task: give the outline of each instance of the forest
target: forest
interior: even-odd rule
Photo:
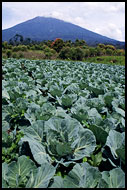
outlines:
[[[87,45],[87,43],[83,40],[76,39],[73,43],[71,40],[63,41],[62,39],[58,38],[57,37],[54,41],[52,40],[45,41],[47,40],[45,40],[41,42],[31,40],[30,38],[23,38],[23,36],[18,34],[16,34],[16,35],[7,42],[7,41],[2,42],[2,57],[6,59],[7,58],[14,58],[18,59],[22,58],[31,59],[31,60],[35,59],[46,59],[55,60],[80,61],[100,63],[106,63],[118,65],[125,65],[125,49],[119,49],[119,47],[108,44],[97,44],[96,47],[92,47]]]

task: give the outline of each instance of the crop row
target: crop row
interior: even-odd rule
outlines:
[[[38,60],[30,60],[22,59],[18,60],[12,59],[3,59],[2,66],[2,163],[2,186],[10,188],[102,188],[125,188],[125,67],[121,66],[113,66],[100,64],[77,62]]]

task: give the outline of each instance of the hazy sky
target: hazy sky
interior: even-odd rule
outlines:
[[[2,2],[2,29],[5,29],[13,26],[20,23],[38,16],[52,17],[67,21],[92,31],[98,33],[116,40],[125,41],[125,2]]]

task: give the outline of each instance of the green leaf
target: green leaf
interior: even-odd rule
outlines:
[[[102,152],[97,153],[99,154],[93,155],[91,157],[93,162],[93,166],[97,167],[101,162],[102,160]]]
[[[101,115],[99,114],[96,108],[93,108],[89,110],[88,113],[88,119],[91,120],[92,124],[99,125],[101,123],[102,119]]]
[[[2,178],[2,188],[8,188],[7,182]]]
[[[24,142],[28,142],[32,153],[34,158],[37,162],[38,164],[42,164],[42,163],[51,161],[51,158],[50,157],[46,152],[44,145],[42,143],[44,135],[44,121],[39,120],[35,122],[34,122],[31,126],[25,129],[24,130],[24,136],[25,137],[21,138],[21,142],[20,143]]]
[[[107,92],[104,96],[104,100],[106,105],[109,107],[111,107],[111,103],[112,103],[114,97],[112,93]]]
[[[62,143],[58,143],[60,144],[56,144],[56,151],[59,156],[64,156],[69,154],[72,153],[72,149],[70,145],[69,147],[69,143],[64,144],[66,143],[62,144],[64,143]]]
[[[35,122],[29,127],[28,127],[25,129],[24,130],[25,134],[23,139],[22,137],[22,141],[24,138],[29,138],[27,139],[31,141],[35,141],[35,140],[39,142],[42,142],[43,138],[44,130],[44,121],[39,120]]]
[[[77,95],[75,94],[65,94],[61,97],[62,105],[63,105],[67,107],[71,106],[77,99]]]
[[[90,156],[90,155],[94,150],[96,146],[96,141],[95,137],[92,132],[88,129],[83,128],[79,122],[76,119],[68,118],[63,119],[54,117],[45,122],[45,128],[47,131],[47,137],[48,147],[49,153],[54,155],[56,158],[60,156],[66,156],[67,160],[70,161],[82,159],[85,156]]]
[[[118,158],[118,154],[116,152],[117,149],[120,149],[125,146],[125,132],[121,133],[114,130],[110,130],[109,135],[107,138],[106,145],[109,146],[109,147],[114,158]]]
[[[104,180],[107,185],[107,188],[125,188],[125,175],[123,171],[121,170],[123,169],[118,168],[114,168],[116,169],[112,169],[111,171],[103,171],[102,174],[102,180],[101,179],[98,186],[99,188],[103,188],[105,186],[101,186],[103,185],[102,181],[103,179],[103,182]]]
[[[52,96],[56,97],[56,96],[60,97],[62,94],[63,89],[61,88],[60,90],[59,86],[55,85],[51,85],[53,86],[50,86],[49,91],[50,92]]]
[[[56,176],[52,179],[54,180],[52,184],[49,188],[63,188],[64,187],[63,184],[63,178],[60,176]]]
[[[87,162],[87,158],[85,156],[83,159],[83,162]]]
[[[74,151],[74,159],[71,160],[78,160],[84,157],[85,155],[85,157],[89,157],[91,153],[95,150],[96,144],[96,140],[94,134],[93,136],[93,132],[88,129],[83,128],[83,129],[79,131],[79,140]]]
[[[125,111],[123,109],[116,107],[114,108],[116,112],[120,114],[121,116],[125,117]]]
[[[108,135],[108,134],[104,129],[99,126],[95,125],[90,125],[89,128],[94,134],[96,138],[97,142],[102,143],[102,145],[105,145]]]
[[[26,186],[26,188],[47,188],[51,178],[54,176],[56,170],[55,167],[54,167],[48,163],[45,163],[41,165],[42,166],[37,168],[35,173],[34,174],[32,173],[28,182]]]
[[[86,106],[84,102],[86,101],[86,99],[82,97],[80,98],[76,101],[75,106],[71,108],[72,117],[76,118],[77,120],[81,122],[85,120],[88,120],[88,111],[90,108]]]
[[[40,106],[39,106],[35,104],[37,106],[30,105],[33,107],[29,107],[27,111],[28,112],[24,114],[25,118],[29,120],[31,124],[35,122],[37,120],[47,120],[54,114],[56,110],[55,108],[51,103],[47,102],[48,103],[44,103],[41,108]]]
[[[9,99],[10,99],[10,97],[8,92],[4,87],[4,90],[2,90],[2,97]]]
[[[29,176],[31,170],[35,169],[36,167],[33,161],[29,159],[25,156],[24,155],[19,157],[17,162],[14,161],[9,164],[8,167],[8,174],[7,172],[8,183],[11,188],[21,187],[24,186],[27,181],[27,176]]]
[[[97,168],[95,167],[90,166],[87,162],[80,164],[76,164],[73,168],[69,173],[68,176],[65,177],[63,182],[64,186],[64,188],[95,188],[99,181],[101,177],[101,174]]]
[[[122,161],[125,165],[125,148],[118,148],[120,149],[116,149],[117,156],[118,155],[121,159]]]
[[[7,177],[8,169],[8,164],[4,162],[3,164],[2,162],[2,178],[4,181],[8,181]]]

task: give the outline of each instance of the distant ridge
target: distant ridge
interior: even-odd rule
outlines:
[[[76,39],[80,39],[85,40],[88,45],[91,46],[95,46],[99,43],[107,44],[111,44],[120,48],[125,48],[125,42],[121,42],[101,35],[91,31],[83,28],[74,24],[60,20],[55,18],[47,17],[36,17],[34,18],[16,25],[10,28],[2,30],[2,41],[9,41],[9,39],[13,37],[17,34],[19,34],[23,36],[24,38],[28,37],[32,39],[33,40],[39,41],[48,40],[54,40],[57,38],[61,38],[64,40],[68,40],[75,41]]]

